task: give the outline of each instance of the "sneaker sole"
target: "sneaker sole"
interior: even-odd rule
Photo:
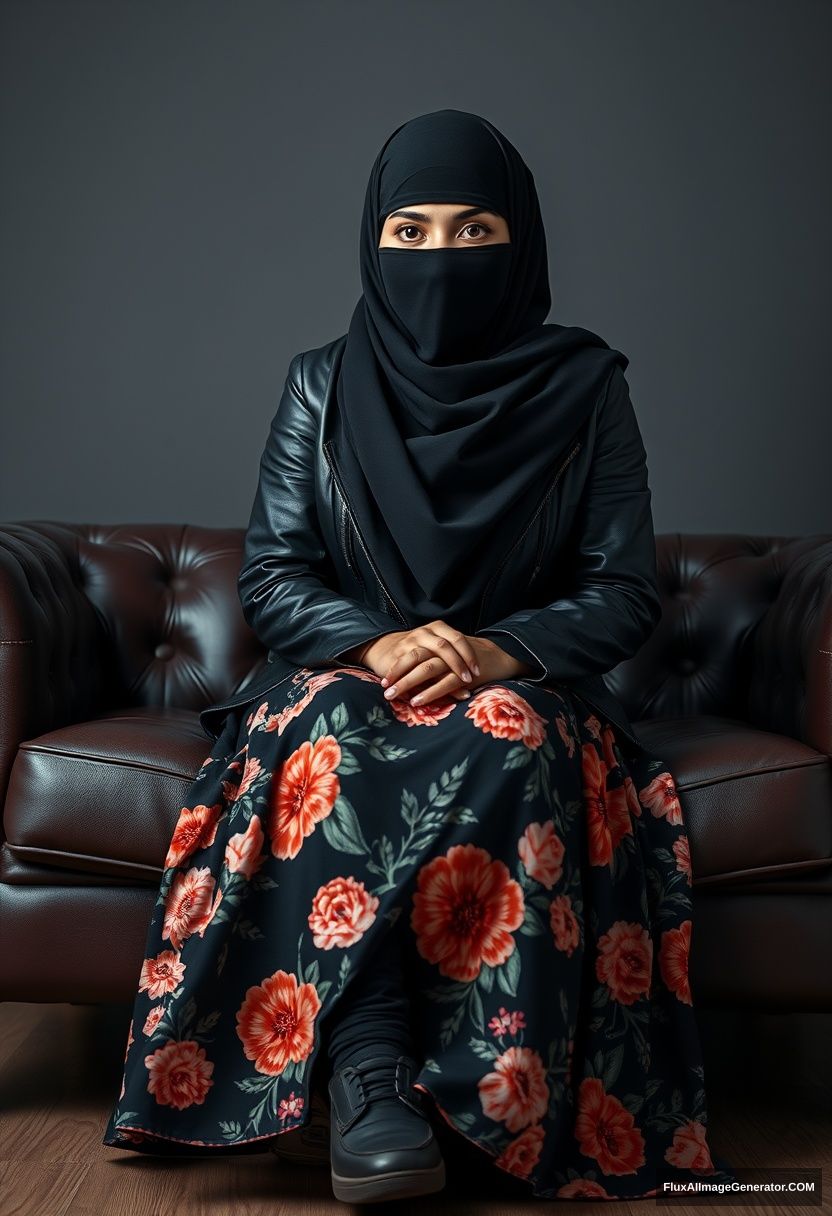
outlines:
[[[368,1202],[379,1202],[433,1193],[442,1189],[446,1181],[444,1160],[436,1166],[426,1170],[397,1171],[360,1178],[340,1176],[331,1170],[332,1192],[338,1200],[355,1203]]]

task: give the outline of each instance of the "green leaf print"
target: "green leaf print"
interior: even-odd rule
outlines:
[[[428,790],[428,801],[420,807],[416,797],[409,789],[402,788],[400,814],[410,832],[401,840],[397,855],[388,837],[384,835],[373,844],[374,857],[366,863],[368,870],[383,877],[385,881],[372,889],[372,894],[381,895],[397,886],[396,875],[401,868],[409,868],[418,863],[419,855],[428,849],[448,819],[448,812],[443,809],[455,800],[468,766],[468,757],[463,762],[442,773],[438,781],[431,781]]]
[[[310,743],[314,743],[320,738],[330,733],[328,729],[325,715],[320,713],[314,723],[308,737]],[[337,708],[334,712],[337,713]]]
[[[493,989],[495,969],[487,964],[482,964],[477,981],[484,992],[491,992]]]
[[[347,980],[351,967],[351,958],[346,954],[342,959],[339,967],[338,978],[338,986],[336,990],[336,994],[340,994],[343,990]]]
[[[607,1056],[603,1071],[602,1078],[605,1090],[610,1091],[613,1087],[619,1075],[624,1059],[624,1045],[620,1044]]]
[[[263,939],[264,935],[256,924],[247,918],[240,918],[234,923],[233,931],[245,940],[256,940]]]
[[[370,849],[362,834],[357,814],[349,802],[343,794],[338,794],[331,814],[322,821],[322,830],[329,845],[339,851],[355,855],[370,854]]]
[[[504,963],[496,969],[496,976],[498,987],[509,995],[516,996],[517,992],[521,970],[521,963],[519,951],[515,947]]]
[[[497,1058],[500,1053],[499,1049],[492,1043],[490,1043],[483,1039],[470,1037],[468,1045],[479,1058],[489,1061]]]
[[[510,748],[504,761],[503,769],[511,769],[524,767],[532,763],[534,757],[533,750],[524,744],[519,744]]]
[[[524,920],[520,927],[519,931],[525,935],[530,936],[542,935],[548,931],[542,919],[531,902],[526,902],[525,907],[525,915]]]

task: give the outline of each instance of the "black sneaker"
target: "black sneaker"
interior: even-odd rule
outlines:
[[[338,1200],[355,1203],[385,1201],[437,1192],[445,1185],[445,1165],[426,1112],[422,1094],[411,1086],[417,1070],[415,1062],[410,1056],[376,1055],[334,1071],[328,1086],[331,1102],[330,1162],[333,1192]]]

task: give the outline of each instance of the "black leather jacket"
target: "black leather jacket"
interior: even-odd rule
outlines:
[[[645,450],[623,372],[616,366],[596,406],[561,458],[540,501],[530,502],[526,522],[507,552],[499,553],[483,574],[479,618],[473,633],[490,637],[503,649],[536,669],[526,680],[568,683],[594,710],[620,728],[638,748],[643,745],[619,700],[604,682],[602,674],[636,653],[662,617]],[[408,604],[394,603],[356,524],[329,446],[336,409],[335,378],[347,337],[294,356],[262,456],[257,490],[246,535],[238,590],[245,620],[269,651],[268,665],[246,686],[222,702],[207,706],[199,716],[206,734],[215,739],[227,710],[263,696],[300,666],[321,667],[343,664],[346,651],[385,633],[417,626]]]

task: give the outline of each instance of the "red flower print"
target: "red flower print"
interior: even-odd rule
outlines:
[[[677,864],[677,870],[685,874],[688,885],[692,885],[692,871],[691,860],[688,836],[683,834],[673,843],[673,852],[676,858]]]
[[[645,1142],[631,1112],[614,1096],[605,1092],[600,1078],[586,1077],[580,1083],[578,1094],[578,1112],[575,1123],[575,1134],[579,1142],[580,1151],[586,1156],[596,1160],[602,1173],[615,1175],[634,1174],[645,1161],[644,1148]]]
[[[610,1197],[606,1191],[599,1183],[589,1179],[576,1179],[560,1187],[556,1193],[556,1198],[571,1198],[582,1197],[593,1198]]]
[[[580,944],[580,925],[572,906],[571,898],[566,895],[561,895],[552,900],[550,907],[550,925],[554,938],[556,948],[564,952],[571,957],[575,950]]]
[[[513,690],[497,686],[484,688],[472,697],[464,714],[481,730],[498,738],[521,742],[530,749],[538,749],[546,739],[546,719],[536,712],[526,699]]]
[[[288,1119],[300,1118],[304,1108],[304,1100],[302,1096],[298,1095],[296,1097],[295,1091],[291,1091],[287,1099],[283,1099],[279,1104],[277,1113],[281,1121],[285,1121]]]
[[[339,677],[336,671],[328,670],[315,673],[310,669],[305,669],[307,674],[305,687],[301,696],[296,702],[287,705],[277,713],[267,717],[263,729],[267,732],[277,732],[278,736],[282,735],[289,723],[300,715],[314,699],[320,690],[337,681]]]
[[[164,868],[179,866],[197,850],[209,847],[215,839],[218,821],[222,812],[222,804],[210,807],[199,805],[193,808],[185,807],[181,810],[165,859]]]
[[[272,801],[269,828],[272,853],[279,859],[291,859],[298,855],[305,838],[314,831],[317,823],[329,816],[340,791],[340,780],[334,771],[341,762],[341,748],[334,736],[322,735],[313,743],[305,740],[281,766],[276,772],[272,790]]]
[[[138,991],[147,991],[150,998],[155,999],[175,990],[184,976],[185,966],[181,961],[177,950],[165,950],[151,958],[146,958],[142,965]]]
[[[289,1062],[303,1060],[311,1053],[314,1040],[314,1022],[322,1003],[312,983],[299,983],[295,975],[279,970],[258,984],[249,988],[242,1005],[236,1015],[237,1029],[246,1057],[254,1062],[258,1072],[276,1076],[284,1071]]]
[[[565,746],[569,757],[573,756],[575,749],[575,739],[571,732],[564,713],[560,713],[555,720],[556,727]]]
[[[526,1027],[525,1015],[523,1011],[514,1011],[510,1013],[505,1007],[501,1006],[498,1012],[488,1023],[488,1028],[498,1037],[508,1034],[516,1036],[519,1030]]]
[[[647,929],[640,924],[617,921],[598,941],[599,954],[596,960],[596,975],[599,980],[606,983],[612,998],[622,1004],[629,1005],[649,992],[651,977],[653,944]]]
[[[431,701],[417,705],[413,705],[406,696],[392,698],[385,702],[390,707],[395,718],[400,722],[410,727],[421,726],[433,726],[450,715],[459,703],[456,698],[452,697],[448,694],[437,697]]]
[[[428,962],[438,964],[440,973],[454,980],[468,981],[477,977],[484,962],[493,967],[505,961],[517,946],[511,932],[523,922],[525,910],[522,888],[509,875],[508,867],[501,861],[492,859],[487,851],[472,844],[454,845],[444,856],[437,857],[420,869],[417,880],[418,890],[414,893],[411,925],[417,936],[417,950]]]
[[[346,673],[355,678],[359,678],[368,682],[374,682],[380,685],[381,681],[380,677],[370,670],[359,665],[350,665],[348,664],[332,669],[335,673],[340,674]]]
[[[528,826],[518,843],[518,853],[528,875],[548,889],[552,888],[562,875],[562,866],[565,850],[563,842],[557,835],[552,821],[548,820],[542,823],[533,823]]]
[[[683,822],[682,810],[673,776],[670,772],[666,771],[657,775],[639,794],[640,799],[651,811],[656,818],[666,816],[668,822],[673,825],[677,825]]]
[[[246,720],[246,724],[249,735],[260,726],[265,720],[268,714],[268,702],[264,701],[258,708],[256,712],[250,714]]]
[[[228,765],[228,770],[240,769],[243,765],[242,777],[238,784],[228,781],[223,781],[223,797],[228,802],[234,801],[242,797],[246,794],[253,783],[262,773],[262,767],[258,757],[248,757],[245,761],[235,760]],[[247,754],[247,745],[242,751]]]
[[[313,697],[322,689],[336,682],[340,679],[339,670],[343,672],[344,668],[339,669],[326,669],[318,671],[313,671],[306,681],[305,695],[311,693]],[[353,669],[347,669],[353,674]]]
[[[145,1141],[152,1141],[155,1137],[146,1133],[129,1129],[118,1129],[118,1138],[132,1143],[141,1143]]]
[[[148,1037],[153,1034],[164,1013],[164,1005],[161,1003],[152,1007],[148,1014],[143,1027],[143,1034]]]
[[[214,895],[215,880],[209,867],[198,868],[193,867],[184,874],[177,874],[166,897],[163,930],[163,936],[169,938],[174,948],[178,951],[187,937],[195,933],[202,935],[212,916],[212,902]]]
[[[542,1119],[546,1113],[549,1099],[549,1090],[541,1057],[537,1051],[526,1047],[512,1047],[494,1060],[494,1070],[480,1079],[478,1089],[483,1112],[487,1117],[504,1124],[508,1131],[514,1133]]]
[[[218,885],[215,896],[210,909],[208,923],[212,922],[216,915],[223,897],[223,892],[222,890]]]
[[[253,814],[245,832],[232,835],[226,845],[224,860],[230,873],[239,873],[248,880],[258,871],[267,858],[263,852],[264,836],[259,815]]]
[[[602,746],[604,754],[604,760],[609,770],[613,770],[618,767],[619,761],[615,751],[615,734],[611,726],[607,725],[602,729]]]
[[[510,1173],[520,1177],[527,1178],[539,1159],[545,1138],[545,1133],[542,1127],[535,1125],[528,1128],[523,1132],[507,1146],[494,1164]]]
[[[642,811],[642,807],[632,777],[628,775],[624,779],[624,786],[628,808],[631,814],[637,817],[641,817]]]
[[[280,737],[288,725],[302,713],[314,698],[314,693],[307,690],[301,698],[296,701],[285,706],[275,714],[269,715],[262,724],[262,729],[269,733],[276,732]]]
[[[194,1040],[171,1041],[145,1057],[144,1062],[149,1072],[147,1088],[159,1104],[172,1106],[180,1110],[203,1103],[210,1087],[214,1082],[210,1079],[215,1065],[207,1059],[205,1049]]]
[[[686,1004],[692,1005],[692,998],[689,980],[689,956],[692,926],[692,920],[682,922],[681,927],[669,929],[663,932],[659,953],[659,967],[662,980],[670,991],[676,995],[679,1000]]]
[[[600,740],[602,734],[601,723],[597,716],[592,713],[584,722],[583,724],[586,730],[593,735],[596,739]]]
[[[126,1063],[127,1056],[129,1052],[130,1047],[134,1041],[132,1022],[132,1020],[129,1028],[127,1041],[125,1051],[124,1060]]]
[[[316,947],[328,950],[334,947],[348,947],[360,940],[366,930],[374,922],[379,899],[368,892],[363,883],[352,877],[337,877],[319,888],[314,898],[308,924],[313,933],[313,942]]]
[[[708,1170],[714,1168],[709,1148],[707,1144],[705,1127],[700,1121],[689,1121],[683,1126],[675,1129],[672,1143],[665,1153],[665,1159],[670,1165],[697,1170]]]
[[[582,747],[582,764],[583,790],[587,813],[590,864],[595,865],[606,865],[610,863],[613,852],[625,835],[632,834],[632,824],[627,804],[626,794],[622,786],[612,790],[607,789],[608,768],[600,758],[594,743],[585,743]]]

